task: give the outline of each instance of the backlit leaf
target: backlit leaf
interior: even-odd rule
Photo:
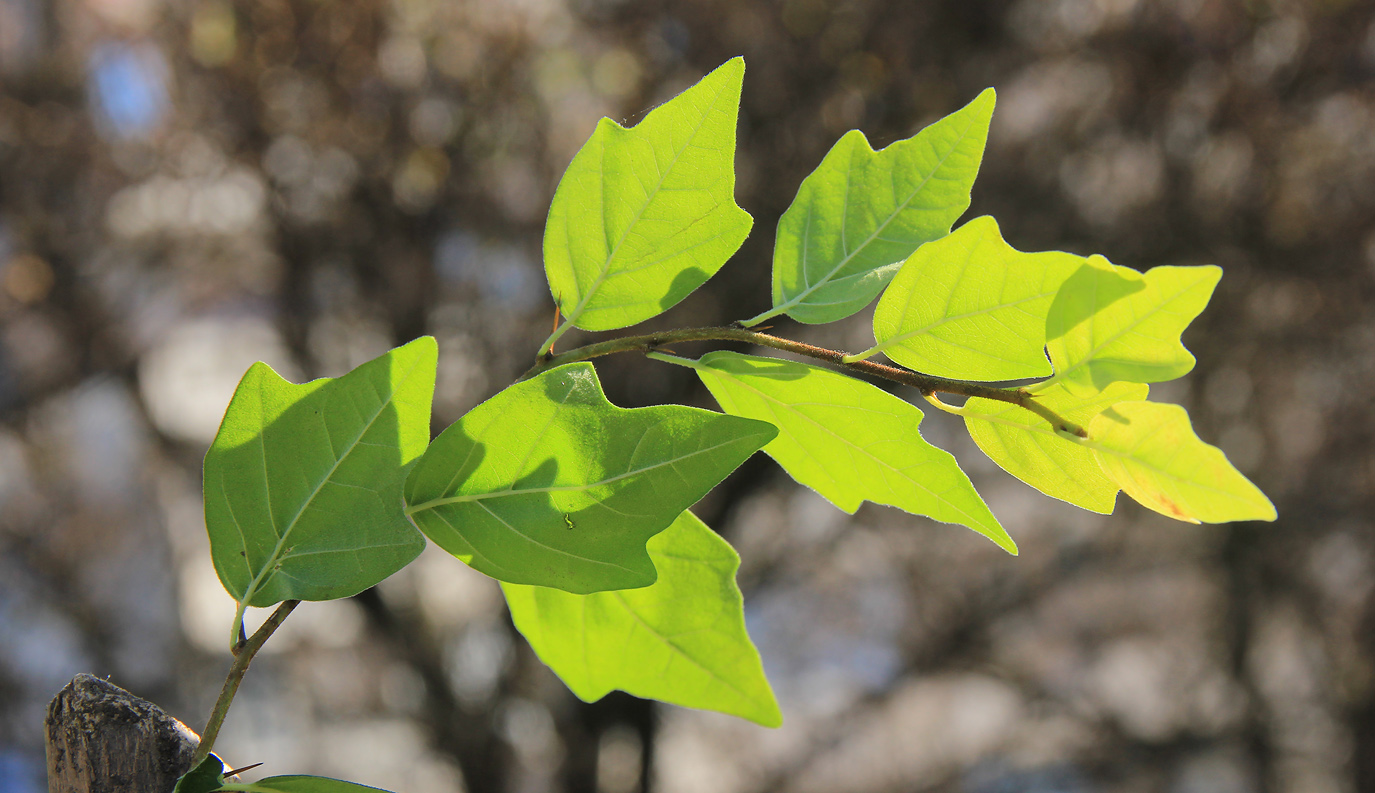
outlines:
[[[986,536],[1012,554],[1017,549],[950,454],[927,443],[918,431],[924,415],[918,408],[866,382],[814,366],[722,351],[708,354],[698,362],[689,362],[727,413],[772,422],[780,434],[763,449],[799,482],[812,488],[846,512],[853,513],[865,499],[949,523],[962,524]]]
[[[869,304],[894,275],[898,264],[924,243],[946,236],[955,220],[969,207],[971,188],[981,162],[995,101],[991,87],[980,94],[972,103],[906,139],[875,152],[861,131],[853,130],[842,137],[800,187],[794,201],[779,222],[774,253],[773,286],[774,309],[744,323],[749,326],[783,312],[803,323],[826,323],[849,316]]]
[[[1230,464],[1222,451],[1200,440],[1193,430],[1186,411],[1177,405],[1137,401],[1120,403],[1103,412],[1089,424],[1090,439],[1083,442],[1093,450],[1105,473],[1133,498],[1154,511],[1182,521],[1216,523],[1247,520],[1274,520],[1277,512],[1266,496]]]
[[[652,587],[577,595],[550,588],[502,584],[514,622],[538,655],[584,701],[594,701],[617,689],[645,698],[736,715],[766,726],[780,726],[782,719],[756,649],[746,633],[742,597],[734,578],[740,561],[733,548],[688,511],[683,513],[670,527],[649,540],[647,548],[659,575]]]
[[[1045,494],[1094,512],[1108,514],[1113,511],[1119,486],[1102,471],[1092,450],[1056,432],[1045,419],[1013,404],[980,398],[970,398],[962,408],[968,430],[976,443],[1001,468]],[[1119,402],[1146,398],[1150,386],[1142,384],[1116,383],[1089,397],[1076,397],[1060,386],[1053,386],[1036,394],[1036,400],[1071,422],[1084,427],[1101,411]]]
[[[1116,381],[1152,383],[1175,379],[1191,371],[1196,360],[1181,343],[1180,334],[1207,304],[1222,272],[1213,265],[1188,267],[1160,266],[1147,271],[1144,275],[1096,256],[1090,258],[1090,266],[1081,268],[1067,280],[1052,305],[1046,324],[1047,347],[1056,372],[1052,379],[1031,388],[1034,392],[1060,382],[1073,394],[1088,396]]]
[[[205,514],[214,565],[226,589],[241,603],[262,607],[289,599],[322,600],[351,596],[383,580],[418,556],[425,542],[401,512],[401,494],[407,468],[424,450],[430,435],[430,407],[435,381],[437,349],[434,339],[425,336],[362,365],[338,379],[321,379],[298,385],[283,380],[264,363],[254,363],[240,382],[204,463]]]
[[[566,170],[552,201],[544,237],[545,269],[555,301],[570,324],[588,330],[607,330],[635,324],[667,310],[709,279],[739,247],[751,229],[752,219],[734,200],[734,162],[737,116],[745,63],[737,57],[712,72],[695,85],[651,112],[630,130],[605,117]]]
[[[1046,317],[1054,297],[1068,276],[1083,265],[1083,258],[1060,252],[1024,253],[1011,248],[1002,238],[995,220],[986,216],[972,220],[943,239],[926,244],[908,259],[876,306],[873,323],[877,345],[862,355],[880,351],[904,366],[928,374],[972,380],[1006,380],[1050,375],[1052,370],[1044,352]]]
[[[504,582],[554,587],[579,594],[647,586],[655,581],[655,569],[644,546],[648,539],[663,530],[737,466],[776,435],[776,429],[765,423],[677,405],[622,409],[607,401],[591,363],[579,363],[554,369],[509,387],[467,414],[438,437],[412,471],[405,489],[407,512],[428,537],[477,570]]]

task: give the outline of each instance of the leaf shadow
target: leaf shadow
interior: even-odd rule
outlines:
[[[1122,276],[1106,267],[1106,259],[1102,265],[1089,261],[1079,267],[1061,286],[1052,302],[1047,316],[1046,335],[1047,341],[1058,339],[1085,320],[1116,302],[1147,287],[1145,280],[1139,277],[1134,279]],[[1083,294],[1094,294],[1094,300],[1081,300],[1077,298]]]

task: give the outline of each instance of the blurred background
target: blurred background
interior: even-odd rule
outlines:
[[[772,233],[800,182],[844,130],[861,127],[877,147],[905,137],[995,85],[999,103],[970,215],[993,213],[1014,247],[1100,253],[1125,266],[1220,263],[1226,273],[1211,306],[1184,337],[1200,361],[1190,377],[1154,388],[1153,398],[1185,404],[1199,429],[1277,502],[1277,523],[1190,527],[1120,502],[1107,519],[1047,499],[994,468],[944,414],[927,416],[927,437],[957,454],[1023,551],[1015,560],[975,533],[869,504],[849,518],[757,456],[700,505],[697,512],[741,550],[748,619],[787,718],[779,731],[619,695],[580,704],[513,632],[495,584],[436,552],[358,598],[301,607],[251,670],[218,748],[231,764],[267,763],[254,773],[320,772],[407,793],[570,792],[1365,793],[1375,785],[1375,83],[1375,4],[1362,0],[189,0],[0,0],[0,792],[43,791],[42,720],[46,703],[77,671],[106,676],[200,729],[229,663],[224,640],[233,608],[211,569],[201,513],[198,467],[239,375],[259,358],[293,379],[332,376],[421,333],[437,336],[441,354],[434,426],[439,429],[523,372],[553,322],[539,254],[544,214],[561,171],[603,114],[629,123],[735,54],[747,59],[738,153],[738,202],[755,216],[754,236],[716,278],[652,327],[725,323],[767,308]],[[625,407],[675,400],[713,406],[690,372],[630,356],[598,362],[610,398]],[[853,351],[868,346],[868,312],[838,325],[802,328],[783,320],[775,332]]]

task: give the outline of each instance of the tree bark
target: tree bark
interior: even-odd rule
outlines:
[[[99,678],[83,673],[76,676],[50,703],[45,725],[49,793],[170,793],[177,779],[187,770],[199,739],[194,732],[153,704]]]

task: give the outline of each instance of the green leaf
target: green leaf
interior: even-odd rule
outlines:
[[[763,448],[797,481],[812,488],[845,512],[853,513],[865,499],[945,522],[962,524],[988,537],[1010,553],[1017,554],[1016,547],[950,454],[927,443],[918,431],[924,415],[918,408],[868,383],[810,365],[721,351],[706,355],[698,362],[688,361],[727,413],[768,421],[779,427],[779,436]]]
[[[616,688],[640,697],[736,715],[772,728],[782,724],[781,712],[765,677],[758,652],[746,633],[742,597],[735,580],[740,558],[730,546],[690,512],[683,512],[670,527],[649,540],[647,548],[659,575],[657,582],[646,588],[578,595],[543,587],[502,584],[515,624],[541,659],[584,701],[595,701]]]
[[[242,604],[265,607],[287,599],[322,600],[351,596],[383,580],[418,556],[425,543],[401,510],[401,493],[407,467],[421,455],[427,444],[437,356],[435,339],[425,336],[365,364],[337,379],[321,379],[297,386],[282,379],[264,363],[253,364],[239,384],[204,463],[205,511],[213,561],[223,585]]]
[[[943,239],[925,245],[909,258],[878,303],[873,322],[876,346],[852,359],[859,359],[880,351],[899,364],[928,374],[972,380],[1006,380],[1049,375],[1053,371],[1044,353],[1046,317],[1060,285],[1084,263],[1082,258],[1062,252],[1025,253],[1015,250],[1003,240],[995,220],[987,216],[974,219]]]
[[[607,330],[633,325],[669,309],[710,278],[739,247],[751,228],[753,220],[734,200],[734,161],[737,117],[744,69],[743,60],[735,57],[692,87],[654,110],[630,130],[605,117],[563,175],[552,202],[544,236],[545,269],[555,301],[569,324],[587,330]]]
[[[655,569],[645,549],[645,542],[663,529],[777,433],[769,424],[677,405],[622,410],[606,400],[592,364],[577,362],[511,386],[470,412],[440,435],[412,471],[405,488],[407,511],[429,538],[477,570],[505,582],[553,587],[580,594],[647,586],[655,582]]]
[[[208,754],[201,762],[178,778],[172,793],[211,793],[221,788],[224,783],[223,773],[225,769],[221,760],[215,754]]]
[[[1119,487],[1102,470],[1093,452],[1072,438],[1057,433],[1045,419],[1017,406],[1005,402],[971,397],[961,410],[972,438],[988,457],[1006,471],[1045,494],[1094,512],[1111,514]],[[1149,387],[1143,384],[1117,383],[1089,397],[1076,397],[1058,385],[1035,394],[1036,400],[1071,422],[1086,427],[1097,414],[1119,402],[1146,399]]]
[[[255,782],[227,784],[220,789],[227,791],[238,791],[242,793],[375,793],[381,789],[356,783],[323,777],[303,775],[285,775],[266,778]]]
[[[779,222],[774,252],[773,309],[743,324],[752,325],[783,312],[802,323],[828,323],[853,314],[871,302],[893,276],[898,264],[924,243],[942,238],[970,204],[970,192],[981,162],[995,101],[995,92],[990,87],[968,105],[909,138],[874,152],[862,132],[854,129],[839,140],[812,174],[804,180],[793,202]]]
[[[1275,520],[1276,509],[1266,496],[1230,464],[1222,451],[1200,440],[1193,431],[1186,410],[1176,405],[1136,401],[1119,403],[1092,420],[1086,445],[1092,448],[1104,472],[1128,494],[1148,508],[1176,519],[1193,523],[1216,523],[1247,520]]]
[[[1071,393],[1087,396],[1116,381],[1155,383],[1177,378],[1192,370],[1196,360],[1181,343],[1180,334],[1207,304],[1222,272],[1214,265],[1189,267],[1157,266],[1144,274],[1112,264],[1098,255],[1067,280],[1052,305],[1046,324],[1049,353],[1057,374],[1052,379],[1031,388],[1034,392],[1062,382]]]

